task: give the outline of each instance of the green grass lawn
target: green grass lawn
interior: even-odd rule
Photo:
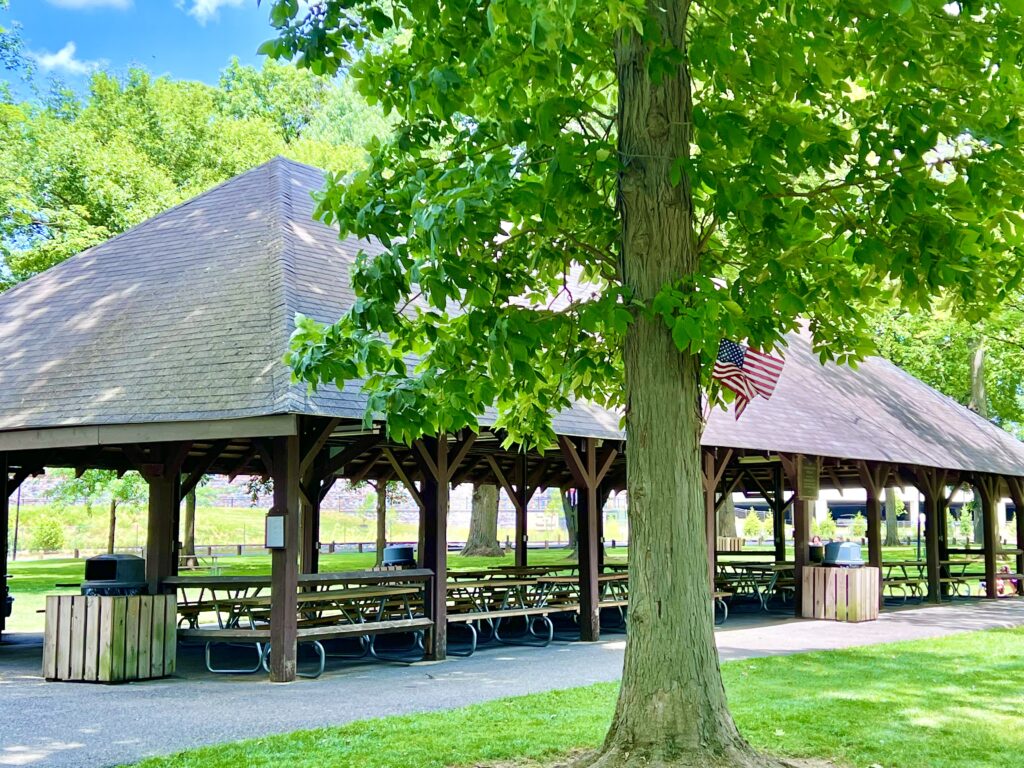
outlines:
[[[1022,765],[1024,730],[1020,725],[1024,703],[1024,629],[969,633],[938,639],[725,663],[722,668],[732,709],[743,734],[757,747],[788,757],[815,757],[835,760],[839,765],[890,768],[1008,768]],[[501,700],[445,712],[362,721],[336,728],[307,731],[200,749],[140,763],[146,767],[310,766],[330,765],[348,768],[442,768],[486,765],[495,761],[536,760],[545,765],[574,749],[597,747],[609,723],[618,686],[602,685]]]

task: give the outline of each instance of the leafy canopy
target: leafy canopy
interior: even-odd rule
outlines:
[[[379,110],[368,106],[348,85],[331,83],[288,65],[269,63],[260,70],[233,62],[223,71],[219,87],[158,77],[136,68],[121,78],[101,71],[93,76],[85,97],[63,89],[39,100],[14,104],[0,88],[0,287],[39,272],[280,153],[315,165],[348,171],[365,163],[365,152],[355,143],[337,139],[347,133],[362,138],[361,131],[388,130]]]
[[[391,434],[401,439],[471,425],[492,404],[511,439],[551,440],[550,413],[577,398],[621,406],[621,349],[625,327],[638,312],[662,317],[678,346],[710,361],[723,335],[769,349],[806,322],[821,358],[852,362],[873,350],[872,314],[885,305],[920,310],[940,288],[968,320],[980,318],[1020,283],[1022,268],[1021,34],[1018,2],[777,2],[746,0],[688,4],[688,48],[665,48],[643,2],[603,0],[585,3],[532,0],[412,0],[383,4],[370,0],[333,0],[302,7],[294,0],[275,0],[270,14],[278,35],[261,49],[322,74],[347,70],[366,98],[400,121],[391,139],[371,145],[372,163],[351,177],[334,177],[320,201],[319,214],[347,234],[377,239],[383,248],[358,260],[353,277],[358,299],[340,321],[328,327],[300,317],[289,360],[298,376],[314,385],[364,377],[372,411],[386,413]],[[612,54],[617,31],[631,26],[645,37],[647,67],[655,79],[685,61],[694,82],[691,151],[672,146],[671,182],[693,188],[692,235],[700,256],[698,273],[667,285],[645,306],[624,290],[618,255],[621,226],[615,204],[620,167],[616,147],[617,85]]]

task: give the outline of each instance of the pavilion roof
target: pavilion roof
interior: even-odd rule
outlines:
[[[0,294],[0,431],[225,420],[286,414],[362,419],[365,402],[357,381],[340,390],[330,385],[312,394],[292,380],[283,360],[296,311],[330,323],[355,300],[347,275],[360,249],[373,253],[375,244],[338,238],[336,230],[312,219],[312,192],[323,186],[323,171],[278,157]],[[783,375],[771,401],[756,400],[738,422],[721,409],[712,413],[702,442],[707,446],[885,461],[969,471],[1024,475],[1024,443],[880,358],[869,358],[857,370],[818,363],[805,338],[790,336]],[[622,440],[618,414],[583,402],[555,417],[556,432],[571,436]]]
[[[283,360],[296,311],[326,322],[335,321],[354,300],[348,273],[360,249],[373,253],[376,244],[338,237],[337,230],[313,219],[313,192],[323,187],[323,170],[277,157],[78,255],[0,295],[0,431],[62,427],[226,420],[277,414],[292,414],[363,419],[365,400],[356,381],[341,389],[329,385],[310,395],[304,384],[293,383]],[[620,438],[618,415],[582,403],[555,417],[559,435]]]

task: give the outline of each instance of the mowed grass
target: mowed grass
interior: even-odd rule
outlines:
[[[8,570],[14,576],[8,583],[15,598],[14,610],[7,624],[7,630],[14,632],[43,632],[44,618],[38,611],[45,609],[45,594],[78,593],[75,587],[56,587],[57,584],[79,583],[84,577],[84,560],[56,559],[51,560],[19,561],[8,564]],[[270,555],[245,555],[240,557],[224,557],[217,559],[221,575],[249,575],[270,574]],[[371,568],[375,563],[375,555],[371,553],[346,553],[320,556],[320,571],[350,571]],[[485,568],[513,564],[513,555],[503,557],[463,557],[456,553],[449,553],[449,569]],[[569,550],[564,549],[530,550],[529,562],[533,564],[548,564],[571,563]],[[625,560],[626,548],[609,549],[606,554],[609,560]],[[191,575],[208,575],[202,571]]]
[[[889,768],[1012,768],[1024,763],[1024,728],[1020,727],[1024,703],[1024,629],[967,633],[939,639],[726,663],[722,667],[731,706],[742,733],[757,747],[787,757],[827,758],[840,765]],[[300,732],[199,749],[140,763],[147,768],[270,766],[360,768],[439,768],[481,766],[503,761],[552,764],[571,750],[598,747],[610,721],[618,685],[600,685],[501,700],[449,711],[355,722],[341,727]],[[323,704],[343,712],[344,700],[330,696]]]

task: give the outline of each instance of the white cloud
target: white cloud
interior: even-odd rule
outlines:
[[[63,8],[78,10],[83,9],[114,8],[112,9],[126,10],[132,6],[134,0],[46,0],[52,5]]]
[[[197,19],[200,24],[205,25],[209,20],[217,18],[220,8],[225,7],[241,7],[247,0],[187,0],[178,0],[178,6],[184,8],[187,6],[188,13]]]
[[[102,66],[102,61],[90,61],[80,60],[75,57],[76,47],[74,42],[69,41],[65,46],[55,53],[45,52],[34,52],[30,55],[44,71],[54,70],[71,75],[87,75]]]

